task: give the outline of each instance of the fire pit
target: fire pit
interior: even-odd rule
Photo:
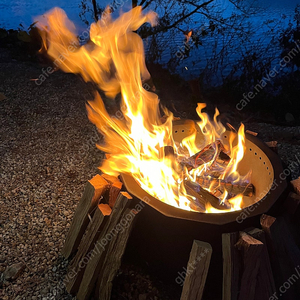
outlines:
[[[239,163],[238,170],[241,175],[247,174],[248,170],[252,169],[251,181],[255,187],[255,193],[250,197],[244,196],[242,210],[238,210],[224,213],[205,213],[182,210],[165,203],[152,196],[144,190],[140,186],[133,177],[128,174],[122,174],[121,177],[128,191],[137,197],[142,200],[146,198],[148,204],[166,216],[214,224],[225,224],[239,219],[242,215],[247,216],[254,216],[266,212],[275,202],[286,187],[286,182],[278,177],[283,171],[280,159],[268,146],[252,135],[246,133],[246,141],[245,143],[246,149],[243,160]],[[180,120],[173,123],[173,135],[175,142],[181,142],[191,131],[194,121],[188,120]],[[228,143],[229,131],[226,131],[221,138],[224,144]],[[197,135],[196,142],[200,142],[203,138],[203,134],[198,130]]]

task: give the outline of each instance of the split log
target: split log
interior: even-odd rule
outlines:
[[[115,204],[117,198],[122,188],[122,184],[123,185],[121,181],[117,181],[111,185],[109,192],[109,205],[112,209]]]
[[[296,194],[297,193],[290,192],[284,203],[284,207],[286,211],[289,215],[294,216],[296,215],[300,207],[300,195]]]
[[[238,241],[239,237],[238,231],[233,233],[228,233],[222,234],[222,241],[223,263],[223,293],[222,300],[238,300],[239,288],[239,280],[241,272],[242,265],[241,264],[241,258],[240,254],[238,250],[235,246]]]
[[[107,255],[109,255],[112,250],[114,243],[111,243],[111,241],[114,237],[114,236],[119,234],[120,226],[122,230],[121,222],[125,215],[124,215],[132,197],[126,192],[120,192],[109,218],[100,234],[96,243],[95,244],[95,248],[94,255],[90,257],[84,272],[82,280],[77,294],[77,300],[88,300],[94,289],[96,281],[100,272],[104,267],[104,263]]]
[[[220,188],[223,192],[225,188],[226,190],[229,194],[235,195],[242,194],[249,197],[253,196],[254,191],[254,187],[252,184],[246,183],[238,184],[234,184],[227,182],[224,180],[215,178],[208,176],[199,176],[195,179],[200,185],[200,186],[204,188],[209,188],[210,186],[212,190],[215,189]]]
[[[206,279],[208,273],[212,251],[211,245],[207,243],[195,240],[194,240],[187,267],[186,271],[186,275],[181,296],[180,300],[201,300],[203,293],[205,285]]]
[[[240,291],[238,299],[241,300],[255,300],[255,293],[257,282],[257,275],[260,267],[261,259],[261,254],[263,247],[263,243],[255,239],[243,232],[242,232],[240,237],[236,245],[237,248],[243,252],[243,270],[242,274],[241,281]]]
[[[121,233],[113,237],[110,243],[103,265],[99,274],[99,278],[96,287],[95,294],[95,298],[101,300],[110,300],[111,293],[112,287],[112,283],[121,265],[121,261],[126,248],[127,242],[131,232],[135,218],[138,212],[134,211],[130,209],[126,209],[124,216],[132,216],[131,220],[127,221],[127,225]]]
[[[275,218],[264,214],[261,218],[261,225],[266,235],[269,253],[275,281],[277,288],[281,287],[282,285],[287,279],[296,274],[300,277],[299,271],[297,268],[300,264],[300,251],[295,242],[283,218]],[[300,293],[300,280],[296,280],[284,294],[284,299],[296,299]]]
[[[115,182],[119,182],[120,181],[118,177],[113,176],[103,173],[101,176],[111,185],[115,183]]]
[[[220,210],[228,209],[230,207],[228,207],[223,204],[221,204],[219,199],[213,195],[208,191],[202,188],[198,183],[186,180],[185,182],[184,180],[184,186],[188,195],[195,197],[197,202],[193,204],[200,206],[198,208],[202,209],[206,207],[208,203],[213,207]]]
[[[94,214],[92,219],[87,228],[86,233],[82,239],[75,257],[71,261],[65,281],[66,289],[70,294],[74,295],[77,293],[86,265],[85,260],[89,259],[94,253],[94,249],[95,243],[99,237],[100,233],[103,229],[105,225],[108,220],[111,213],[111,208],[106,204],[99,204]]]
[[[253,131],[247,130],[246,129],[246,133],[247,133],[253,136],[257,136],[259,134]]]
[[[266,240],[264,231],[260,229],[256,228],[247,232],[249,235],[263,243],[263,248],[261,254],[261,260],[260,267],[258,273],[256,290],[255,295],[255,299],[268,299],[273,296],[276,292],[276,288],[269,257]]]
[[[86,186],[82,197],[78,204],[68,233],[66,239],[64,246],[62,250],[62,254],[65,258],[69,258],[72,253],[75,252],[78,247],[87,226],[89,222],[89,215],[92,215],[99,202],[99,198],[108,187],[109,185],[107,181],[99,175],[95,175],[91,180],[89,180]]]
[[[298,195],[292,192],[290,192],[283,205],[285,210],[285,212],[283,216],[287,225],[289,230],[293,236],[294,240],[300,250],[300,195]]]
[[[201,165],[211,162],[213,163],[210,165],[217,163],[221,166],[226,167],[230,161],[230,157],[225,153],[225,149],[221,142],[218,139],[217,141],[208,145],[202,149],[197,153],[190,157],[181,161],[181,165],[186,167],[189,171],[192,169],[197,168]]]

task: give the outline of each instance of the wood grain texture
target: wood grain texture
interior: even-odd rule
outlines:
[[[78,204],[69,230],[66,239],[64,246],[62,250],[62,254],[65,258],[69,258],[71,254],[75,252],[79,245],[83,235],[89,222],[89,214],[92,215],[99,202],[99,199],[104,192],[109,186],[108,182],[102,177],[99,175],[97,175],[87,182],[83,195]]]
[[[87,228],[86,233],[81,241],[77,252],[75,256],[71,262],[68,269],[68,273],[65,279],[66,288],[69,293],[75,295],[78,290],[86,265],[85,261],[89,259],[94,253],[94,246],[99,236],[105,225],[108,220],[111,213],[111,208],[106,204],[99,204],[94,214],[92,219]]]
[[[242,233],[236,246],[243,254],[243,270],[242,274],[241,279],[240,291],[238,299],[241,300],[255,300],[255,293],[257,284],[258,276],[258,272],[260,267],[261,259],[261,254],[263,247],[263,243],[255,239],[246,233]]]
[[[222,300],[237,300],[239,293],[239,282],[241,271],[241,256],[238,250],[235,246],[238,241],[239,237],[239,232],[234,232],[232,233],[226,233],[222,234],[222,241],[223,263],[223,293]]]
[[[77,295],[77,300],[88,300],[91,295],[100,272],[103,267],[103,264],[108,251],[110,248],[111,242],[116,234],[118,234],[121,225],[122,219],[129,203],[132,198],[129,194],[125,192],[121,192],[118,197],[109,219],[101,232],[97,241],[95,244],[95,254],[89,260],[85,269],[83,276]]]
[[[208,272],[212,253],[212,248],[210,244],[196,240],[194,240],[188,263],[186,270],[186,275],[180,300],[201,300],[203,293]]]

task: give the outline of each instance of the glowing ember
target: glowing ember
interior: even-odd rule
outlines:
[[[196,123],[194,130],[179,144],[174,142],[172,131],[173,114],[164,108],[164,117],[160,116],[159,101],[157,95],[144,89],[143,82],[151,77],[145,65],[143,41],[134,31],[147,21],[154,27],[158,16],[152,12],[143,15],[140,7],[136,7],[132,10],[124,14],[114,21],[108,11],[97,23],[92,24],[90,31],[91,43],[81,46],[76,42],[75,26],[67,18],[64,12],[57,8],[40,18],[38,25],[41,30],[45,48],[47,52],[63,71],[81,74],[86,81],[95,81],[108,97],[113,98],[120,92],[122,96],[121,110],[125,118],[119,119],[113,118],[107,112],[103,102],[98,92],[94,101],[88,103],[87,108],[89,118],[104,136],[106,143],[96,146],[103,151],[110,154],[108,159],[99,167],[105,173],[116,176],[122,173],[130,173],[145,191],[153,196],[170,205],[183,209],[201,211],[201,205],[197,198],[197,193],[192,195],[186,191],[185,182],[196,182],[199,176],[213,176],[221,180],[236,184],[248,182],[249,176],[242,178],[238,172],[238,165],[244,156],[245,146],[244,126],[239,127],[237,143],[233,141],[236,136],[233,132],[226,144],[222,139],[222,135],[225,131],[224,125],[217,121],[218,110],[212,121],[203,110],[206,104],[198,104],[197,112],[201,120]],[[231,195],[224,189],[219,189],[214,186],[204,188],[200,186],[200,194],[205,192],[215,198],[222,209],[212,207],[211,202],[206,201],[203,210],[208,213],[225,212],[242,209],[243,194]],[[196,153],[197,164],[190,167],[187,164]],[[196,144],[197,132],[203,133],[202,144]],[[173,150],[172,156],[165,154],[166,147]],[[228,158],[226,163],[220,159],[222,153]],[[75,47],[77,51],[70,51],[70,44]]]

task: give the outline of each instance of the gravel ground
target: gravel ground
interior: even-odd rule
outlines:
[[[85,109],[85,101],[93,98],[93,88],[74,75],[57,72],[53,73],[40,86],[33,80],[41,74],[43,68],[33,63],[12,61],[6,51],[0,51],[0,91],[6,98],[0,96],[0,174],[1,180],[0,189],[0,299],[72,299],[61,286],[67,263],[60,254],[74,211],[83,191],[86,181],[98,172],[97,168],[103,156],[95,146],[95,142],[100,139],[95,130],[88,120]],[[285,128],[264,124],[254,124],[247,124],[248,129],[259,132],[262,140],[279,140],[279,154],[287,165],[294,160],[296,155],[300,158],[299,128]],[[13,280],[4,280],[4,275],[12,265],[22,270]],[[299,170],[294,170],[293,176],[298,177]],[[167,299],[161,297],[156,293],[156,299]],[[123,297],[119,299],[139,299]]]

